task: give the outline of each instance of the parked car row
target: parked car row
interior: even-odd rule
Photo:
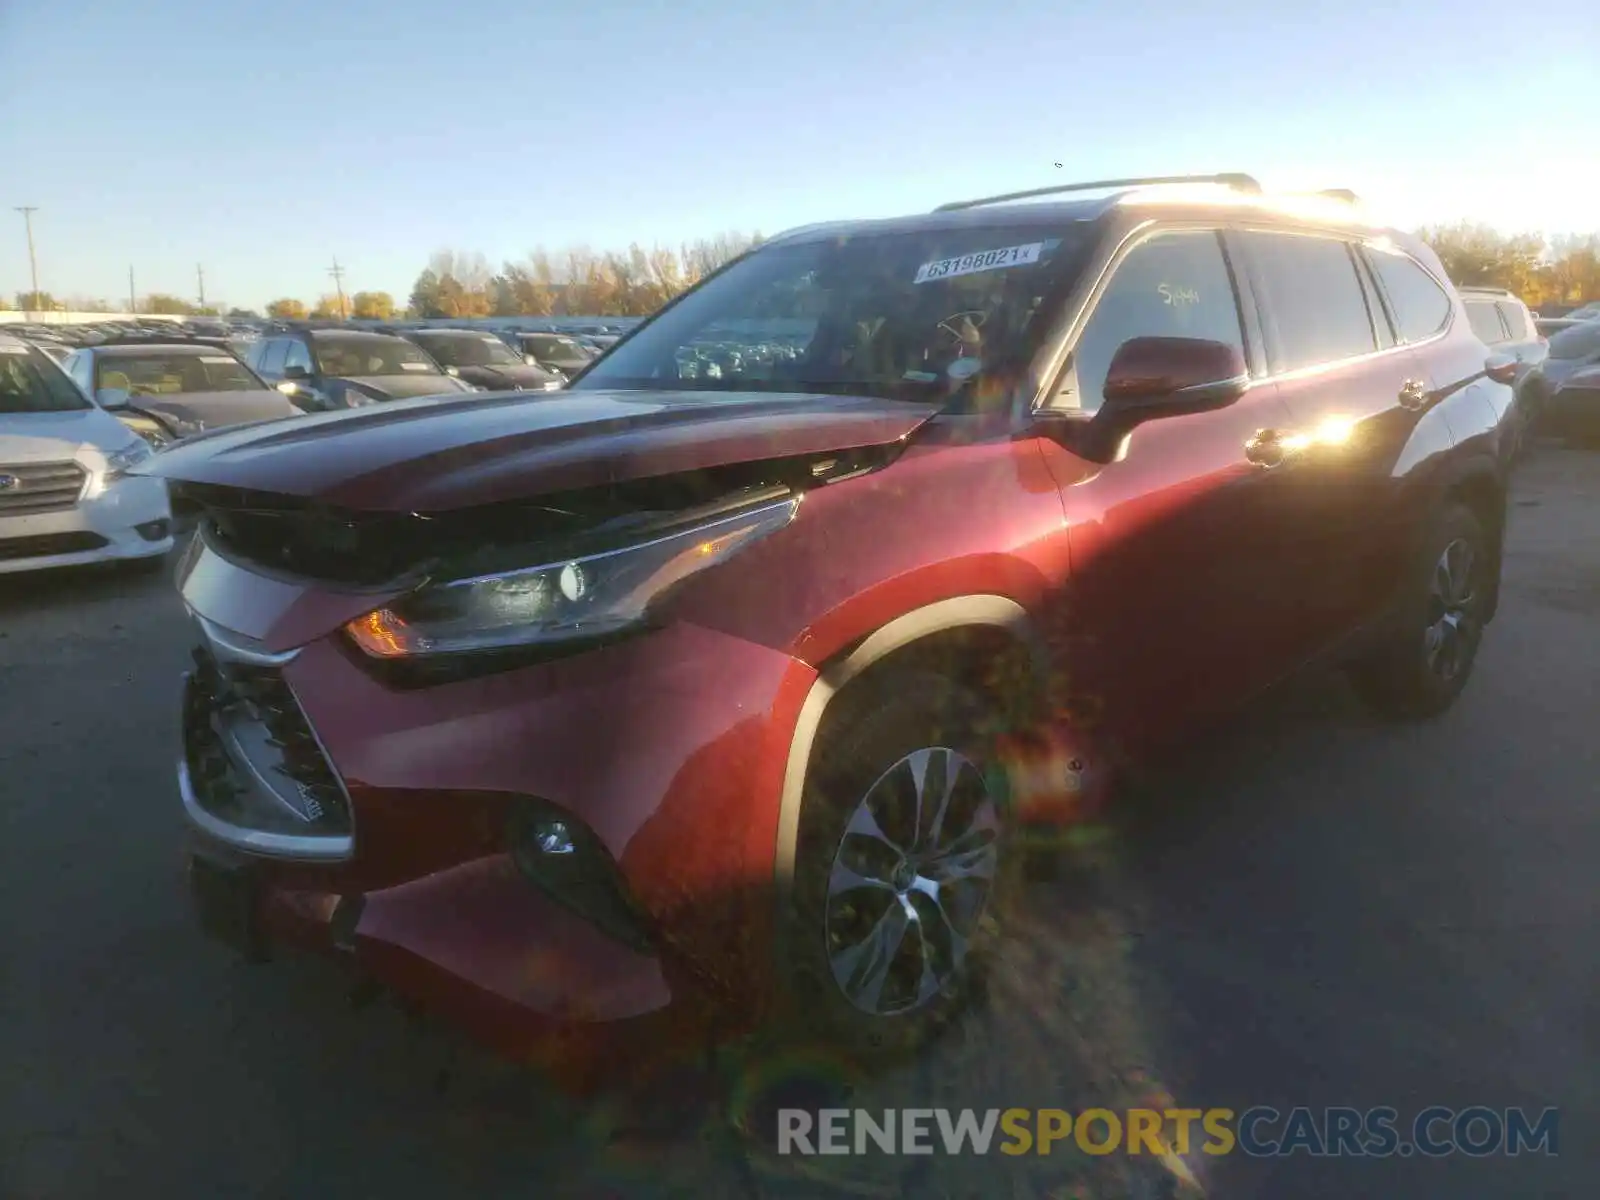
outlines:
[[[893,1052],[929,1038],[964,1005],[1008,919],[1029,854],[1047,853],[1114,772],[1205,726],[1310,660],[1340,661],[1375,711],[1398,720],[1437,715],[1461,694],[1498,603],[1517,383],[1535,369],[1527,312],[1498,295],[1458,293],[1429,247],[1335,199],[1276,198],[1237,174],[1179,186],[1061,185],[1031,205],[998,196],[908,217],[790,231],[702,282],[547,396],[398,401],[382,410],[360,399],[282,439],[271,425],[202,431],[140,465],[206,514],[178,582],[197,624],[175,792],[190,825],[193,896],[206,930],[253,958],[276,941],[326,948],[378,982],[452,1015],[518,1056],[648,1044],[675,1013],[712,1002],[723,1026],[782,1015],[862,1054]],[[268,335],[255,366],[333,397],[440,388],[437,361],[392,335],[325,329]]]

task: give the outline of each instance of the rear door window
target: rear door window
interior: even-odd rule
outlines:
[[[1232,345],[1245,355],[1236,291],[1216,232],[1189,230],[1161,233],[1136,246],[1120,263],[1097,301],[1073,352],[1071,369],[1055,404],[1095,412],[1103,401],[1103,388],[1112,359],[1121,344],[1134,337],[1159,336],[1205,339]]]
[[[1496,304],[1489,301],[1466,301],[1465,307],[1471,327],[1480,340],[1489,345],[1494,345],[1506,340],[1506,331],[1502,325]]]
[[[1371,353],[1377,349],[1375,328],[1350,245],[1338,238],[1252,230],[1239,236],[1249,255],[1271,359],[1276,371],[1292,371]]]
[[[1440,332],[1447,325],[1452,309],[1451,299],[1436,280],[1413,259],[1403,253],[1368,246],[1365,251],[1383,287],[1398,323],[1402,340],[1406,342],[1422,341]]]

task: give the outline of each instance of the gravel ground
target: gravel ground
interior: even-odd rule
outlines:
[[[737,1131],[775,1095],[825,1097],[868,1108],[1180,1103],[1189,1106],[1560,1106],[1560,1157],[1253,1161],[1237,1156],[1192,1164],[1208,1194],[1224,1196],[1577,1196],[1598,1164],[1600,993],[1596,718],[1600,708],[1600,457],[1540,445],[1516,481],[1503,602],[1466,697],[1446,718],[1411,729],[1372,724],[1333,677],[1299,679],[1166,770],[1112,818],[1071,878],[1032,885],[1029,928],[1000,961],[983,1006],[919,1062],[865,1080],[822,1058],[722,1048],[714,1072],[677,1078],[652,1106],[570,1102],[382,1004],[355,1012],[329,965],[305,960],[246,967],[194,933],[178,868],[181,824],[171,786],[176,689],[188,639],[177,601],[163,580],[79,574],[0,581],[0,913],[0,1195],[27,1198],[134,1196],[346,1197],[356,1195],[808,1197],[852,1194],[1044,1198],[1191,1194],[1166,1167],[1126,1158],[772,1160]]]

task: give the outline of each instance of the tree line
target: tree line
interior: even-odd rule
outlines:
[[[312,305],[290,297],[273,300],[264,311],[277,319],[475,318],[492,316],[647,315],[706,275],[762,241],[760,234],[725,233],[677,248],[631,246],[625,251],[596,252],[582,246],[555,253],[542,248],[493,269],[483,254],[442,249],[431,255],[403,303],[384,291],[358,291],[350,295],[323,295]],[[1537,234],[1505,234],[1484,225],[1464,224],[1423,228],[1418,235],[1434,248],[1456,285],[1502,287],[1518,295],[1530,306],[1576,304],[1600,298],[1600,233],[1546,238]],[[117,309],[103,300],[74,297],[60,301],[46,293],[15,296],[17,309],[111,312]],[[201,308],[175,296],[157,293],[142,298],[137,311],[156,314],[219,315],[216,307]],[[227,316],[255,316],[251,310],[228,309]]]

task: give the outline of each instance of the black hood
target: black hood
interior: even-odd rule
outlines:
[[[428,373],[411,373],[398,375],[344,377],[344,381],[353,386],[355,390],[368,393],[382,399],[391,399],[435,395],[447,396],[465,394],[453,378],[447,375]]]
[[[536,366],[507,364],[462,366],[456,369],[460,378],[471,384],[492,390],[544,390],[546,384],[560,382],[556,376]]]

